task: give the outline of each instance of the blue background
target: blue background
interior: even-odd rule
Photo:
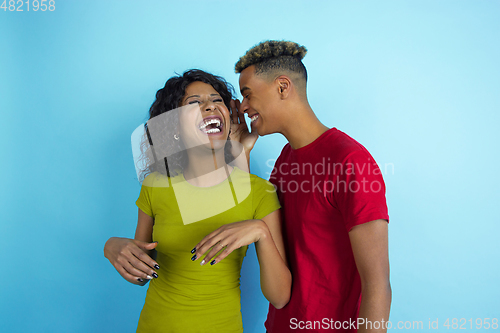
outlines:
[[[146,117],[155,93],[173,73],[196,67],[224,76],[238,88],[234,65],[247,49],[265,39],[294,40],[310,50],[304,61],[309,73],[308,95],[313,109],[324,124],[341,129],[366,146],[384,171],[390,217],[390,255],[393,296],[391,322],[422,321],[427,329],[429,319],[439,319],[439,332],[447,318],[500,318],[498,198],[499,194],[500,52],[500,0],[391,1],[131,1],[58,1],[54,12],[13,12],[0,10],[0,172],[2,176],[0,195],[0,321],[4,332],[134,332],[147,289],[128,284],[103,257],[102,247],[109,236],[133,237],[137,212],[135,202],[141,186],[136,179],[130,144],[130,134]],[[244,264],[242,282],[242,307],[245,332],[262,332],[268,305],[260,292],[255,251],[251,248]],[[260,138],[252,154],[252,171],[266,179],[285,141],[279,134]]]

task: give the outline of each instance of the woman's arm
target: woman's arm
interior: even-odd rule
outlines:
[[[149,216],[139,209],[138,218],[138,222],[136,230],[135,239],[112,237],[106,243],[104,249],[104,255],[111,263],[124,279],[134,284],[140,285],[144,285],[152,278],[158,276],[154,269],[159,269],[159,265],[151,258],[157,243],[152,243],[152,233],[154,221],[152,217]]]
[[[286,258],[281,231],[280,210],[276,210],[265,217],[261,220],[249,220],[227,224],[219,228],[205,237],[194,249],[195,255],[193,260],[197,260],[207,253],[205,257],[200,264],[203,265],[210,262],[211,265],[217,264],[233,251],[241,247],[255,242],[256,250],[260,265],[261,287],[264,296],[278,309],[284,307],[288,302],[290,297],[292,277],[286,263]],[[227,247],[214,259],[213,259],[216,254],[224,248]]]

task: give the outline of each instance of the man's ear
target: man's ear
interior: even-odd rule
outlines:
[[[290,94],[292,86],[292,82],[291,82],[290,78],[284,75],[280,75],[276,80],[278,84],[278,91],[281,96],[281,99],[287,99]]]

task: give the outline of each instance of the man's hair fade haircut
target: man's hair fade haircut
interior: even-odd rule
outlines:
[[[264,75],[273,73],[290,72],[297,74],[307,82],[307,72],[302,60],[307,52],[306,48],[294,42],[288,41],[281,41],[269,40],[260,43],[248,50],[245,55],[241,57],[235,66],[235,72],[240,73],[249,66],[255,65],[255,75],[264,74]]]

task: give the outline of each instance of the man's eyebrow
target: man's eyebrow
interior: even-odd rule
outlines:
[[[245,91],[249,90],[251,89],[245,86],[240,90],[240,91],[242,95],[243,95]]]

